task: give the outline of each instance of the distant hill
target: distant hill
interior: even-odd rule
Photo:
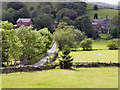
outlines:
[[[119,10],[115,9],[106,8],[98,6],[98,10],[94,10],[93,6],[94,8],[94,5],[88,4],[87,5],[87,15],[91,18],[89,19],[94,19],[94,14],[97,13],[98,14],[98,18],[101,19],[105,19],[107,14],[108,16],[108,18],[112,18],[118,15],[118,11]]]
[[[97,6],[110,9],[120,9],[120,7],[118,8],[118,5],[108,4],[109,3],[97,2],[87,2],[88,4],[93,5],[99,5]]]

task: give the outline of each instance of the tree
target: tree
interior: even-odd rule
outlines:
[[[74,21],[71,20],[67,17],[63,17],[60,21],[60,22],[64,22],[68,24],[69,25],[73,25]]]
[[[48,29],[49,28],[44,28],[38,31],[38,33],[40,33],[44,39],[44,44],[46,44],[45,47],[46,45],[46,49],[50,49],[51,44],[53,39],[52,35]]]
[[[13,24],[7,21],[0,21],[0,23],[2,26],[1,25],[2,29],[9,30],[13,29]]]
[[[2,12],[2,20],[4,21],[8,20],[8,21],[13,23],[14,24],[17,22],[14,20],[14,16],[16,13],[16,11],[12,8],[8,8],[10,9],[4,10]]]
[[[78,29],[74,29],[74,32],[76,36],[75,37],[75,41],[77,41],[73,44],[75,44],[76,47],[76,45],[79,46],[80,42],[85,39],[86,36],[84,32],[82,32],[79,30]]]
[[[65,23],[63,23],[63,22],[59,24],[58,27],[54,33],[54,39],[58,46],[59,50],[63,50],[61,49],[65,46],[63,45],[69,45],[67,46],[72,47],[74,43],[75,39],[74,37],[75,37],[74,31],[74,27],[72,26],[70,26],[66,25],[68,26],[63,26],[67,24]]]
[[[96,5],[94,5],[94,10],[98,10],[98,6]]]
[[[110,34],[113,38],[117,38],[119,34],[118,33],[118,28],[114,26],[110,28]]]
[[[113,18],[112,19],[109,23],[110,29],[110,33],[113,38],[120,37],[120,24],[119,26],[120,20],[120,16],[116,16]]]
[[[51,16],[47,14],[42,14],[38,15],[35,19],[34,17],[33,20],[35,28],[39,29],[46,28],[48,28],[52,33],[51,28],[51,26],[53,22],[53,20]]]
[[[8,62],[7,63],[11,61],[12,60],[16,61],[20,60],[20,58],[22,54],[21,50],[23,45],[22,44],[18,37],[17,38],[16,31],[12,29],[11,30],[3,29],[2,30],[2,64],[4,64],[4,62]]]
[[[16,12],[14,16],[14,20],[17,21],[18,18],[30,18],[30,13],[27,7],[23,7],[25,8],[22,8],[17,11]]]
[[[52,10],[51,5],[44,5],[46,6],[42,6],[40,10],[40,12],[48,14],[51,14],[53,12],[53,8]]]
[[[77,12],[78,16],[81,16],[86,14],[87,8],[86,10],[87,4],[88,3],[82,2],[78,2],[76,3],[77,5],[77,9],[74,10]]]
[[[66,8],[63,8],[61,11],[60,9],[56,15],[58,20],[62,19],[64,17],[69,17],[69,19],[74,20],[78,17],[76,16],[78,16],[76,11],[75,10],[71,10]]]
[[[69,46],[65,45],[62,50],[62,54],[60,55],[61,57],[61,59],[59,59],[59,64],[61,69],[70,69],[72,65],[73,58],[68,54],[70,54],[70,50]]]
[[[44,38],[41,36],[42,35],[35,30],[34,29],[33,31],[31,26],[29,27],[20,26],[22,27],[18,28],[17,33],[17,35],[21,41],[21,42],[23,45],[22,51],[23,55],[22,54],[21,60],[28,59],[26,60],[30,60],[36,57],[47,50],[46,49],[45,47],[46,47],[44,43]]]
[[[83,49],[84,50],[91,50],[92,49],[92,45],[93,41],[91,38],[85,38],[85,39],[81,41],[80,45]]]
[[[7,9],[12,8],[16,10],[18,10],[25,7],[25,5],[21,2],[8,2],[7,7]]]
[[[37,31],[38,30],[33,30],[32,26],[26,27],[22,26],[19,28],[15,30],[11,28],[11,25],[13,24],[6,22],[8,21],[1,21],[0,23],[1,23],[0,25],[3,24],[2,27],[2,32],[1,30],[2,36],[3,37],[0,37],[1,40],[2,38],[2,59],[3,59],[2,63],[4,64],[4,62],[8,62],[12,60],[17,61],[21,61],[27,59],[27,60],[38,59],[36,58],[40,56],[39,55],[46,53],[47,51],[50,47],[52,43],[53,38],[52,37],[51,33],[49,32],[47,28],[45,28],[41,30]]]
[[[47,52],[47,49],[51,46],[52,40],[51,33],[46,28],[38,31],[36,30],[32,30],[32,27],[31,26],[29,27],[20,26],[22,27],[18,28],[17,33],[17,35],[21,41],[21,42],[23,45],[22,51],[23,55],[22,54],[21,60],[26,60],[24,59],[31,60],[34,58],[36,58],[40,55]]]
[[[110,50],[114,50],[118,49],[118,41],[112,40],[113,41],[109,41],[109,44],[108,42],[107,47],[109,47]]]
[[[92,26],[91,22],[88,16],[86,15],[81,16],[77,17],[74,24],[75,28],[81,30],[82,32],[86,32],[85,33],[88,38],[94,38],[95,36],[94,37],[95,33],[94,35],[94,30]]]
[[[57,11],[58,11],[64,8],[68,8],[67,9],[76,11],[78,16],[81,16],[85,14],[86,12],[86,8],[87,4],[84,2],[65,2],[61,3],[57,3],[56,5]]]

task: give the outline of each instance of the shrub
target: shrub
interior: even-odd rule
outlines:
[[[91,38],[85,38],[85,39],[81,41],[80,45],[83,49],[84,50],[91,50],[92,49],[92,45],[93,41]]]
[[[113,40],[109,42],[107,46],[107,48],[108,46],[110,50],[114,50],[118,49],[118,45],[116,41]]]
[[[61,59],[59,59],[59,64],[61,69],[68,69],[72,67],[73,61],[72,63],[73,60],[71,56],[69,55],[70,53],[70,49],[66,44],[62,50]]]

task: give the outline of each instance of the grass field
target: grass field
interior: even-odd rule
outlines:
[[[87,10],[88,10],[91,9],[89,10],[94,9],[94,5],[87,4]],[[98,9],[101,9],[103,7],[99,7],[98,5]]]
[[[107,45],[109,41],[110,40],[103,40],[99,41],[94,41],[92,47],[94,49],[108,49]]]
[[[97,13],[98,14],[98,18],[101,19],[106,19],[106,15],[108,15],[109,18],[112,18],[118,15],[118,10],[110,9],[98,9],[97,11],[95,10],[88,10],[88,12],[87,13],[90,18],[90,19],[94,19],[94,14]]]
[[[76,71],[72,70],[59,70],[61,69],[49,70],[40,72],[22,73],[14,73],[6,75],[2,75],[3,80],[2,81],[2,88],[117,88],[118,86],[118,69],[117,67],[113,67],[111,68],[77,68]]]
[[[97,61],[102,62],[111,62],[109,61],[114,62],[118,62],[118,50],[96,50],[94,51],[85,51],[75,52],[71,52],[72,57],[74,58],[74,62],[99,62]]]
[[[109,38],[113,37],[109,34],[99,34],[100,36],[100,38],[106,38],[104,39]]]
[[[72,61],[75,62],[99,62],[97,61],[102,62],[118,62],[118,50],[108,50],[107,43],[108,45],[109,40],[103,40],[101,41],[94,41],[92,46],[93,48],[93,50],[91,51],[82,51],[82,48],[77,49],[77,51],[71,51],[70,55],[72,56],[74,60]],[[59,62],[58,58],[55,62],[59,63],[57,62]]]

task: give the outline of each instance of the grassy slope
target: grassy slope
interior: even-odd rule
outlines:
[[[114,62],[118,62],[118,51],[116,50],[99,50],[95,51],[87,51],[75,52],[71,52],[72,57],[74,58],[74,62],[99,62],[97,61],[102,62],[111,62],[109,61]],[[100,54],[102,55],[99,55]]]
[[[77,68],[76,71],[66,70],[52,70],[39,72],[29,73],[17,73],[5,75],[6,74],[2,75],[3,80],[2,81],[2,87],[5,88],[29,88],[27,87],[32,88],[117,88],[118,86],[118,68],[116,67],[112,67],[114,68]]]
[[[118,15],[118,10],[112,9],[102,9],[99,7],[97,8],[100,8],[96,11],[97,10],[89,10],[89,9],[93,9],[93,6],[91,5],[87,5],[87,10],[88,10],[87,13],[91,20],[92,19],[94,18],[94,14],[97,13],[98,14],[98,18],[101,19],[103,18],[104,20],[106,17],[106,15],[110,15],[107,17],[112,18],[117,15]]]
[[[108,47],[106,47],[108,42],[110,41],[107,40],[105,41],[94,41],[93,46],[93,51],[83,51],[75,52],[71,52],[72,57],[73,55],[74,61],[75,62],[79,62],[77,61],[82,62],[98,62],[96,61],[103,62],[111,62],[109,61],[114,62],[118,62],[118,50],[94,50],[97,49],[108,49]],[[97,54],[102,54],[100,56]]]
[[[94,50],[95,49],[108,49],[107,45],[109,41],[110,40],[103,40],[101,41],[94,41],[92,46]]]
[[[113,37],[109,34],[99,34],[100,36],[100,38],[110,38]]]
[[[82,51],[81,52],[82,48],[79,48],[78,51],[73,51],[70,53],[74,60],[72,61],[75,62],[99,62],[97,61],[102,62],[118,62],[118,50],[108,50],[108,47],[106,47],[109,41],[110,40],[107,40],[103,41],[94,41],[93,44],[93,51]],[[59,62],[58,59],[54,62]],[[102,55],[99,55],[100,54]]]

